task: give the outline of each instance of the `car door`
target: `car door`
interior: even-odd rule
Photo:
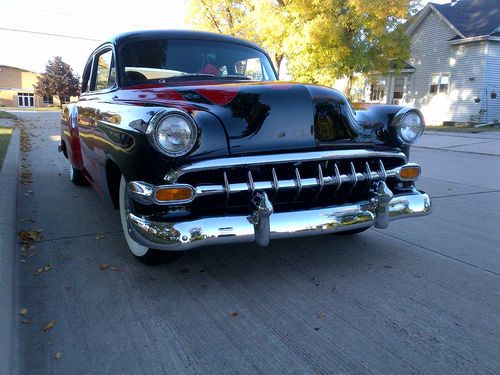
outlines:
[[[102,133],[99,129],[97,119],[99,115],[99,110],[103,103],[108,102],[113,92],[116,88],[113,50],[111,46],[104,46],[96,51],[93,58],[92,69],[89,81],[87,92],[82,96],[78,106],[79,122],[82,156],[84,167],[84,172],[89,178],[91,182],[98,191],[103,194],[106,192],[105,185],[105,157],[104,153],[105,141]]]

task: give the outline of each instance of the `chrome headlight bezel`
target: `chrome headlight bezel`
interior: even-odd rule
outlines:
[[[395,138],[396,142],[402,146],[405,146],[413,144],[423,135],[425,128],[425,122],[422,114],[419,110],[412,108],[402,108],[395,116],[393,120],[391,121],[390,126],[393,130],[393,135]],[[418,128],[414,129],[415,136],[412,138],[407,137],[403,129],[411,127],[415,128],[415,125],[409,125],[408,122],[412,117],[414,120],[416,115],[419,120]]]
[[[164,154],[171,157],[180,157],[189,153],[195,145],[198,138],[198,127],[192,117],[185,112],[173,109],[166,109],[158,112],[152,117],[146,130],[146,134],[149,141],[155,149]],[[163,122],[173,117],[179,117],[188,124],[190,132],[190,138],[188,143],[180,150],[171,150],[163,146],[159,140],[159,132]]]

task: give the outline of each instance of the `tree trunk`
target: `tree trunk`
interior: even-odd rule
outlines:
[[[281,63],[282,62],[284,57],[283,54],[276,54],[274,55],[276,64],[277,77],[279,80],[279,77],[281,66],[280,67]]]
[[[353,75],[349,75],[347,78],[347,85],[345,90],[345,94],[348,99],[351,100],[352,89],[353,83],[354,78]]]

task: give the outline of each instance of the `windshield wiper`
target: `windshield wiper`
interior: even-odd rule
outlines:
[[[225,79],[233,79],[246,80],[250,80],[252,79],[248,77],[243,75],[224,75],[220,76],[212,74],[204,73],[184,73],[179,75],[163,78],[159,80],[159,83],[165,83],[171,81],[187,79],[200,78],[204,78]]]
[[[251,80],[251,78],[244,75],[225,75],[223,76],[219,76],[216,78],[225,79],[236,79],[247,80]]]
[[[173,81],[181,79],[192,78],[212,78],[216,77],[216,76],[212,74],[200,73],[185,73],[178,75],[159,79],[159,83],[164,83],[168,81]]]

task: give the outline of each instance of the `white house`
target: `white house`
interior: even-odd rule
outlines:
[[[365,102],[410,105],[422,110],[428,124],[438,125],[449,122],[454,123],[476,122],[487,123],[500,121],[500,0],[455,0],[447,4],[439,4],[429,3],[409,21],[407,32],[411,39],[411,57],[405,69],[382,76],[372,75],[367,80],[365,95]]]

